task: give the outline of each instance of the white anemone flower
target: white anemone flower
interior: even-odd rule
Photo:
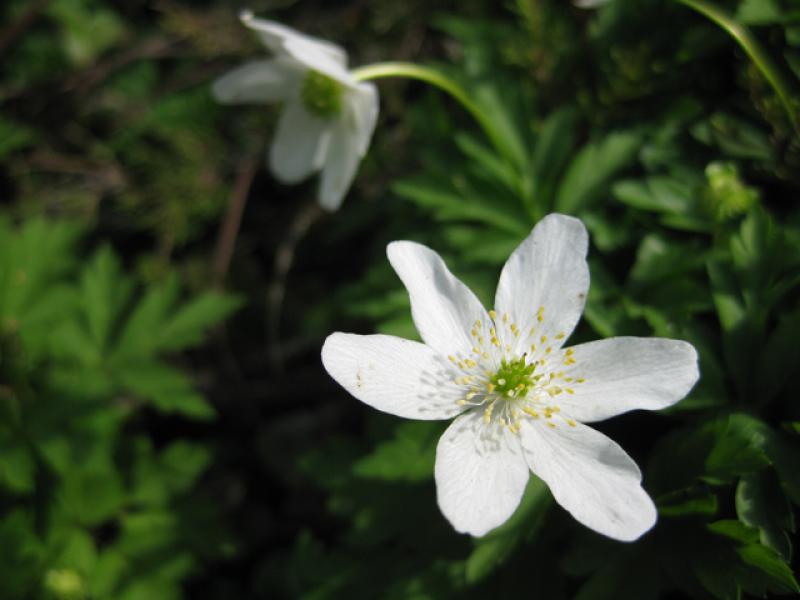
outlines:
[[[587,425],[635,409],[657,410],[674,404],[687,394],[699,377],[696,351],[688,342],[658,338],[618,337],[563,347],[581,316],[589,286],[587,258],[588,236],[584,225],[575,218],[553,213],[542,220],[513,253],[502,270],[495,298],[495,309],[487,312],[473,293],[447,269],[439,255],[423,245],[403,240],[388,245],[388,259],[409,292],[413,318],[424,343],[383,335],[356,335],[337,332],[328,337],[322,350],[322,362],[332,377],[356,398],[377,409],[404,418],[430,420],[456,418],[443,434],[436,449],[435,477],[439,507],[457,531],[481,536],[505,522],[519,505],[531,471],[547,484],[556,501],[585,526],[617,540],[634,541],[654,525],[657,515],[654,504],[641,485],[640,469],[618,444]]]
[[[283,184],[299,183],[315,172],[321,171],[318,201],[326,209],[337,210],[352,182],[361,159],[366,153],[378,116],[378,93],[374,84],[357,82],[347,70],[347,55],[343,49],[329,42],[312,38],[280,24],[256,18],[249,11],[240,15],[243,24],[257,33],[261,40],[273,54],[272,58],[248,62],[214,81],[213,94],[218,101],[229,104],[282,102],[284,106],[269,153],[269,164],[272,172]]]

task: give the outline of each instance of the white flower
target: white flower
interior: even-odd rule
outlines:
[[[347,56],[343,49],[331,43],[309,37],[277,23],[255,18],[248,11],[241,15],[242,23],[258,34],[261,40],[274,54],[273,58],[249,62],[216,80],[213,86],[213,94],[218,101],[225,103],[260,103],[281,102],[285,104],[269,154],[270,169],[280,181],[287,184],[297,183],[317,171],[322,171],[318,199],[323,207],[333,211],[339,207],[355,175],[360,160],[365,154],[377,120],[378,110],[378,94],[374,84],[357,82],[347,70]]]
[[[581,316],[589,286],[587,230],[578,219],[553,213],[542,220],[506,262],[500,277],[493,309],[487,313],[475,295],[450,273],[439,256],[427,247],[405,240],[388,245],[388,258],[410,294],[414,322],[425,344],[385,335],[331,334],[322,348],[322,362],[333,378],[355,397],[379,410],[409,419],[455,419],[441,437],[436,451],[435,476],[439,507],[458,531],[480,536],[505,522],[518,506],[531,471],[548,485],[556,501],[587,527],[617,540],[634,541],[656,523],[656,507],[641,486],[641,473],[632,459],[613,440],[585,425],[635,409],[657,410],[674,404],[688,393],[698,378],[697,353],[687,342],[657,338],[618,337],[562,348]]]

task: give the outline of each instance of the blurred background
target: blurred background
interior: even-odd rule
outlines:
[[[277,598],[581,598],[732,598],[795,593],[794,504],[800,502],[800,412],[791,376],[800,365],[800,278],[799,143],[800,7],[791,0],[719,0],[715,5],[752,34],[790,91],[785,100],[728,31],[696,10],[672,0],[619,0],[591,10],[560,0],[257,1],[245,5],[257,14],[346,47],[352,66],[390,60],[433,64],[464,85],[502,134],[505,152],[499,156],[461,107],[436,89],[411,81],[381,80],[381,116],[368,154],[341,210],[329,215],[316,206],[316,181],[288,188],[277,183],[264,164],[278,106],[218,106],[209,93],[214,78],[266,51],[236,18],[242,3],[165,0],[5,0],[0,15],[0,599],[90,600]],[[499,268],[537,220],[552,210],[578,215],[590,229],[591,294],[575,342],[622,334],[688,339],[700,350],[702,380],[688,398],[665,414],[629,414],[599,425],[636,459],[661,513],[658,527],[634,546],[612,542],[576,524],[534,480],[513,520],[480,541],[456,534],[437,509],[432,474],[435,445],[446,423],[408,422],[373,412],[340,389],[322,370],[318,350],[332,330],[416,336],[405,292],[384,257],[387,241],[410,238],[431,245],[490,308]]]

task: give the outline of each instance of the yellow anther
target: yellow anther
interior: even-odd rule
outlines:
[[[485,343],[485,339],[483,336],[479,336],[478,338],[478,342],[481,346]]]
[[[463,399],[459,399],[457,402],[457,404],[462,406],[467,404],[467,400]]]
[[[517,391],[518,390],[521,390],[525,388],[525,385],[521,383],[516,386]]]
[[[574,427],[576,426],[576,422],[574,420],[570,419],[569,419],[566,421],[570,427]]]
[[[492,383],[487,383],[486,387],[488,392],[491,393],[494,391],[495,387],[496,386]]]
[[[574,349],[572,348],[568,348],[567,350],[566,348],[565,355],[568,356],[572,356],[574,353]]]
[[[536,345],[534,344],[532,344],[530,348],[531,348],[531,352],[535,352],[536,350]]]
[[[497,317],[497,314],[495,310],[490,310],[489,313],[489,315],[493,321],[496,321]]]
[[[583,378],[579,378],[575,380],[577,384],[578,383],[584,383],[585,381],[585,379]]]
[[[574,394],[574,390],[571,388],[565,388],[565,391],[570,394]]]
[[[564,362],[565,363],[563,364],[568,366],[576,363],[575,359],[571,358],[567,358]]]
[[[538,412],[531,408],[526,406],[522,408],[523,412],[524,412],[533,418],[536,419],[540,416]]]
[[[476,337],[478,336],[478,332],[476,328],[475,330],[474,327],[471,331],[471,335],[472,337]]]
[[[560,411],[560,407],[558,406],[553,406],[549,409],[554,413],[559,413]]]
[[[466,400],[470,400],[475,397],[478,393],[474,391],[472,391],[468,393],[467,394],[465,397]]]
[[[549,428],[553,429],[557,428],[556,427],[555,423],[551,422],[548,422],[547,425]]]
[[[546,335],[542,335],[540,339],[540,341],[542,344],[546,343],[548,338]]]
[[[568,383],[573,381],[573,378],[569,377],[565,377],[567,378],[564,378],[564,381]]]
[[[484,410],[483,419],[485,424],[488,424],[491,420],[492,413],[494,404],[494,402],[490,402]]]
[[[477,347],[473,347],[472,350],[472,352],[479,355],[481,354],[481,350]]]
[[[491,340],[490,340],[493,345],[497,347],[500,347],[500,343],[498,338],[494,336],[492,336]]]
[[[471,359],[465,359],[464,362],[468,367],[473,368],[478,365],[477,364],[476,361],[475,361]]]
[[[545,349],[545,353],[548,354],[552,352],[552,347],[549,346]]]
[[[457,361],[456,357],[452,355],[449,355],[448,358],[451,362],[455,364]]]
[[[565,338],[565,334],[563,333],[559,333],[554,337],[559,340],[560,340]]]
[[[502,315],[502,319],[503,323],[507,323],[509,318],[507,313],[505,313]]]
[[[499,424],[501,428],[506,426],[506,422],[504,418],[500,418],[499,420],[498,418],[498,424]]]
[[[482,327],[482,321],[480,320],[476,320],[475,325],[475,327],[480,328]]]
[[[490,357],[488,353],[486,352],[484,352],[480,355],[485,359],[489,359]]]

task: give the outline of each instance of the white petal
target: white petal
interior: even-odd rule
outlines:
[[[269,160],[271,170],[280,181],[287,184],[297,183],[321,167],[326,156],[331,134],[329,122],[319,118],[305,110],[300,103],[291,101],[287,103],[277,125],[277,129],[270,149]]]
[[[278,53],[284,52],[286,43],[291,41],[298,40],[315,47],[316,51],[326,56],[328,60],[332,61],[342,68],[347,68],[347,54],[341,47],[330,42],[311,37],[301,33],[296,30],[276,22],[253,17],[249,11],[244,11],[241,16],[243,24],[257,33],[264,44],[272,51]]]
[[[657,516],[654,504],[641,485],[641,474],[636,464],[621,447],[604,435],[580,423],[570,426],[561,420],[553,419],[557,427],[550,429],[543,420],[523,422],[520,434],[524,455],[532,471],[547,484],[556,501],[577,520],[594,531],[621,541],[631,541],[637,539],[655,524]]]
[[[520,502],[529,478],[529,470],[522,455],[518,438],[493,424],[490,431],[484,424],[480,411],[473,411],[457,418],[443,434],[437,446],[435,470],[438,503],[443,513],[457,531],[475,536],[481,536],[502,524],[513,514]]]
[[[574,395],[563,394],[559,397],[561,406],[572,418],[585,422],[599,421],[634,409],[657,410],[674,404],[687,395],[699,377],[696,351],[691,344],[678,340],[655,338],[619,337],[573,346],[575,364],[563,369],[566,376],[585,380],[572,386]]]
[[[558,214],[551,214],[540,221],[529,235],[511,255],[502,270],[495,298],[495,308],[500,314],[507,313],[522,333],[518,338],[509,335],[507,328],[499,328],[503,333],[502,342],[511,344],[519,352],[527,351],[532,341],[540,346],[541,335],[547,336],[547,344],[557,349],[574,328],[582,313],[589,286],[589,273],[586,257],[588,246],[588,237],[585,227],[578,219]],[[541,323],[537,316],[539,308],[543,309]],[[535,332],[531,336],[531,329],[535,326]]]
[[[446,360],[442,360],[433,350],[424,344],[386,335],[372,335],[364,336],[337,332],[327,337],[322,349],[322,361],[325,368],[334,379],[356,398],[378,410],[409,419],[434,420],[451,418],[465,410],[456,402],[464,394],[452,381],[454,376]]]
[[[255,61],[243,65],[222,76],[215,81],[212,88],[212,92],[216,100],[222,103],[232,104],[241,103],[265,103],[282,101],[297,94],[299,83],[302,76],[301,67],[294,61],[285,57],[280,57],[275,59]]]
[[[389,261],[409,292],[413,319],[422,339],[441,354],[446,355],[462,353],[467,356],[474,345],[469,336],[470,329],[477,320],[487,323],[488,315],[478,299],[464,284],[451,274],[438,254],[425,246],[409,241],[391,242],[386,249]]]
[[[345,100],[342,114],[334,126],[329,149],[324,166],[320,183],[319,201],[322,206],[330,211],[338,209],[351,185],[361,159],[366,152],[377,118],[378,104],[377,93],[373,85],[362,84],[358,90],[348,93]]]
[[[310,69],[320,72],[338,81],[344,85],[353,88],[357,85],[347,70],[316,42],[309,39],[291,39],[284,42],[283,47],[287,54]]]

